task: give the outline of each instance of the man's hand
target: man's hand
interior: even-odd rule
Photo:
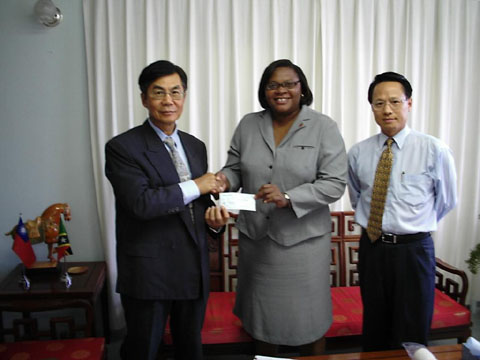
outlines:
[[[198,178],[194,179],[194,181],[199,189],[201,195],[207,194],[216,191],[217,185],[215,174],[211,173],[205,173],[205,174]]]
[[[219,171],[215,174],[216,180],[216,189],[212,191],[212,194],[219,194],[219,193],[227,191],[230,187],[230,184],[227,178],[223,173]]]
[[[213,228],[214,229],[218,229],[226,225],[230,216],[226,208],[222,206],[214,206],[207,208],[207,209],[205,213],[205,220],[209,227]]]
[[[278,208],[282,208],[290,206],[290,202],[286,199],[284,193],[280,191],[277,185],[271,184],[266,184],[261,186],[257,193],[255,195],[255,199],[262,199],[264,203],[274,203]]]

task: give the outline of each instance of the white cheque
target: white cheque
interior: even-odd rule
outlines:
[[[228,210],[237,210],[256,211],[256,205],[254,197],[254,194],[250,194],[231,192],[227,192],[225,193],[220,193],[219,201],[219,205],[224,206]]]

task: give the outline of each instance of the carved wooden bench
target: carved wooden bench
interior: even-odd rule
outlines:
[[[357,267],[360,227],[354,223],[354,212],[332,212],[331,271],[331,287],[333,307],[333,323],[326,335],[328,348],[359,346],[362,326],[362,306],[359,288]],[[229,224],[223,238],[215,240],[210,238],[211,293],[208,303],[202,337],[206,353],[237,353],[242,352],[251,353],[253,349],[251,337],[243,330],[240,320],[232,313],[235,297],[235,291],[237,278],[238,234],[234,224]],[[431,340],[456,338],[458,343],[464,342],[471,334],[471,323],[470,312],[465,304],[468,287],[468,278],[464,272],[451,266],[437,258],[436,269],[436,288],[434,314],[430,336]],[[167,328],[165,343],[171,345],[171,338]]]

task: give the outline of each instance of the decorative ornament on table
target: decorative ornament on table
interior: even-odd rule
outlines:
[[[20,285],[27,291],[30,287],[30,281],[26,275],[25,267],[29,268],[35,263],[36,257],[29,239],[27,231],[20,213],[18,224],[13,235],[14,241],[12,249],[17,255],[23,263],[21,276],[19,280]]]
[[[56,261],[53,255],[53,244],[58,243],[58,239],[60,232],[60,223],[63,215],[65,221],[71,221],[71,214],[69,205],[65,203],[58,203],[50,206],[43,212],[41,218],[42,218],[45,237],[45,242],[48,247],[48,257],[51,263]]]
[[[66,261],[67,255],[73,255],[67,232],[65,227],[64,222],[62,217],[60,217],[60,225],[57,246],[54,251],[57,253],[57,260],[59,263],[62,258],[64,259],[63,264],[63,273],[61,279],[62,282],[65,282],[65,286],[68,288],[72,285],[72,280],[67,270]]]
[[[70,221],[71,217],[70,206],[66,203],[56,203],[51,205],[43,211],[42,215],[35,218],[35,220],[30,220],[26,221],[25,226],[30,242],[34,245],[38,243],[46,243],[48,248],[48,261],[36,261],[28,267],[29,272],[39,270],[56,270],[57,261],[53,255],[53,244],[57,243],[58,241],[60,230],[60,221],[63,214],[64,221]],[[14,240],[16,231],[18,225],[15,225],[11,231],[4,235],[10,235]]]

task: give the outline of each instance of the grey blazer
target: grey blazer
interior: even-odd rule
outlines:
[[[265,204],[258,199],[256,204],[257,212],[241,211],[236,224],[237,228],[251,239],[259,239],[268,236],[281,245],[290,246],[310,238],[320,236],[331,231],[330,213],[328,204],[334,202],[342,196],[346,187],[347,159],[344,142],[335,122],[327,116],[304,106],[287,134],[279,145],[275,147],[271,115],[269,111],[264,111],[248,114],[241,120],[234,133],[231,143],[226,164],[222,171],[231,183],[230,191],[236,191],[241,188],[244,193],[255,194],[262,185],[269,183],[277,185],[281,191],[288,193],[291,198],[292,208],[278,208],[273,204]]]

